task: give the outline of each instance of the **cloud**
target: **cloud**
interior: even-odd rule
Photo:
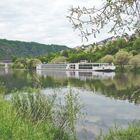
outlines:
[[[81,39],[78,35],[78,32],[74,32],[71,25],[66,18],[66,15],[68,15],[68,10],[72,5],[76,6],[80,5],[81,6],[85,6],[89,7],[92,5],[99,5],[101,1],[89,0],[57,0],[54,1],[50,0],[21,0],[5,0],[0,2],[0,38],[12,39],[15,40],[34,41],[47,44],[62,44],[66,45],[70,47],[74,47],[78,45],[82,44]],[[90,41],[85,43],[88,43],[99,40],[98,38],[96,39],[90,38]],[[100,35],[103,37],[99,37],[102,38],[104,37]]]

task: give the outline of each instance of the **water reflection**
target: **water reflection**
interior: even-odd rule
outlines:
[[[104,73],[94,72],[90,73],[72,72],[69,73],[64,71],[58,72],[60,71],[41,71],[35,72],[23,71],[19,71],[9,70],[7,74],[2,70],[0,70],[0,82],[7,88],[6,93],[7,94],[11,93],[14,89],[21,91],[26,88],[41,88],[45,94],[49,93],[53,93],[54,89],[58,92],[59,96],[67,93],[68,87],[71,87],[76,92],[74,93],[79,93],[81,103],[84,104],[83,112],[85,113],[85,117],[78,121],[77,130],[79,140],[93,140],[97,134],[98,135],[101,128],[106,132],[114,123],[121,124],[125,126],[130,122],[134,120],[140,120],[140,74],[128,73]]]
[[[104,133],[105,132],[114,124],[119,124],[125,126],[127,126],[128,123],[134,120],[139,120],[140,118],[140,110],[139,106],[135,106],[134,104],[130,104],[128,101],[114,100],[108,97],[104,97],[100,92],[96,92],[88,91],[85,89],[81,89],[76,87],[74,88],[73,89],[73,93],[79,93],[79,97],[82,104],[84,105],[81,111],[83,114],[84,112],[84,116],[80,118],[79,119],[77,123],[77,135],[79,139],[80,140],[94,140],[96,136],[100,133],[100,129],[102,129]],[[66,88],[57,88],[56,90],[58,94],[58,96],[62,98],[68,91],[68,88],[64,87]],[[53,89],[47,88],[42,91],[47,94],[53,94]],[[130,114],[131,112],[131,116]]]
[[[91,71],[93,72],[89,71],[91,72],[87,71],[58,71],[52,70],[54,71],[46,70],[38,70],[36,71],[38,75],[46,77],[49,76],[57,77],[60,76],[58,77],[69,78],[74,78],[82,80],[91,79],[113,79],[115,75],[115,72],[105,72]]]
[[[16,90],[21,90],[27,87],[36,88],[40,88],[44,89],[49,88],[61,88],[69,86],[74,87],[76,87],[82,89],[86,89],[87,91],[91,91],[96,94],[101,94],[101,95],[116,99],[123,100],[127,100],[132,103],[136,104],[140,104],[140,74],[126,73],[117,74],[111,73],[94,72],[90,73],[84,73],[78,72],[80,73],[74,72],[76,73],[70,72],[70,73],[63,71],[42,71],[41,73],[31,72],[22,70],[9,70],[6,74],[4,70],[0,70],[0,83],[4,83],[4,85],[8,88],[7,93],[9,93],[13,90],[18,89]]]

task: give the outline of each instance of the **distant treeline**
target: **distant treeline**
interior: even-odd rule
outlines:
[[[44,55],[39,56],[38,59],[39,59],[43,62],[53,63],[70,62],[80,62],[80,60],[87,60],[90,62],[113,62],[121,65],[128,64],[129,62],[133,64],[140,63],[140,37],[138,36],[134,36],[134,35],[132,36],[127,38],[121,37],[117,39],[108,41],[106,43],[99,45],[101,44],[92,44],[87,46],[83,46],[72,49],[66,50],[64,50],[60,52],[55,53],[51,53]]]
[[[29,42],[17,41],[13,41],[4,39],[0,39],[0,59],[2,60],[7,59],[11,59],[17,57],[33,57],[45,54],[52,52],[55,52],[68,49],[68,47],[63,45],[53,45],[55,44],[47,45],[34,42]]]

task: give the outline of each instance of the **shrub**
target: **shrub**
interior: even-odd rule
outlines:
[[[129,63],[131,66],[132,64],[135,70],[140,64],[140,55],[137,55],[133,56],[129,61]]]
[[[101,62],[106,63],[110,63],[114,62],[114,57],[111,55],[108,55],[104,56],[101,60]]]
[[[129,63],[128,62],[131,56],[128,52],[124,51],[118,51],[120,52],[116,53],[115,58],[115,62],[121,66],[121,68],[125,67],[123,66]]]
[[[56,98],[56,95],[48,96],[45,95],[40,93],[25,93],[19,94],[17,93],[13,96],[12,100],[12,104],[15,111],[17,112],[17,116],[23,120],[32,122],[34,124],[43,123],[47,123],[47,124],[51,123],[53,127],[57,129],[59,133],[61,133],[66,134],[64,133],[67,129],[74,140],[76,136],[75,126],[75,122],[77,119],[78,118],[81,107],[79,103],[79,99],[77,95],[73,95],[71,90],[70,93],[67,94],[61,104],[60,99],[58,103],[58,98]]]
[[[75,135],[76,137],[74,126],[75,120],[77,119],[79,111],[79,107],[77,103],[78,96],[73,95],[72,92],[68,93],[65,97],[65,99],[61,103],[55,100],[57,96],[47,96],[43,94],[39,93],[18,93],[14,94],[11,100],[6,100],[1,97],[3,96],[0,96],[0,106],[1,104],[0,111],[0,139],[5,140],[13,139],[14,140],[18,140],[22,139],[29,140],[39,140],[37,139],[44,140],[72,140],[76,139]]]
[[[6,86],[2,83],[0,83],[0,95],[6,94],[7,93],[7,89]]]
[[[50,63],[54,64],[65,63],[66,63],[67,58],[64,56],[59,56],[61,57],[57,57],[53,59],[52,59]]]
[[[27,63],[27,67],[30,69],[35,69],[37,65],[43,63],[38,59],[33,59],[29,60],[29,62]]]
[[[3,140],[9,140],[13,139],[14,140],[70,140],[70,138],[68,134],[62,129],[60,129],[54,126],[53,123],[46,121],[45,122],[39,121],[38,123],[34,123],[31,121],[27,119],[26,120],[19,116],[18,112],[13,108],[11,103],[8,101],[6,101],[0,97],[0,102],[1,106],[0,111],[0,139]]]

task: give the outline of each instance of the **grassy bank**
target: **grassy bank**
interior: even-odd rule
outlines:
[[[9,139],[16,140],[76,140],[75,133],[74,123],[77,117],[77,115],[79,111],[78,106],[75,101],[76,97],[73,97],[71,93],[66,96],[65,101],[65,105],[55,104],[56,100],[56,96],[50,97],[52,98],[47,97],[46,96],[39,93],[36,95],[31,93],[27,94],[17,94],[13,95],[12,99],[8,100],[6,100],[1,94],[0,99],[0,139],[3,140],[11,140]]]
[[[134,122],[130,124],[129,124],[128,128],[114,127],[109,130],[108,134],[104,135],[100,134],[100,136],[98,136],[97,140],[140,140],[140,121],[136,122]]]
[[[41,121],[37,123],[34,123],[29,120],[21,118],[13,108],[11,104],[7,102],[3,101],[3,99],[0,99],[1,108],[0,109],[0,139],[3,140],[11,140],[9,139],[18,140],[32,140],[30,139],[39,140],[37,139],[46,140],[55,140],[55,136],[56,138],[58,133],[59,134],[60,140],[63,139],[63,140],[68,139],[68,136],[62,131],[61,131],[53,126],[53,124],[47,122],[45,123]]]
[[[72,94],[72,91],[65,96],[64,102],[58,102],[56,95],[51,96],[47,96],[40,93],[39,94],[39,90],[35,90],[31,89],[27,90],[22,93],[14,93],[10,99],[9,99],[4,95],[5,89],[4,85],[1,85],[0,89],[0,140],[76,140],[75,122],[79,115],[80,108],[81,106],[78,101],[78,96]],[[104,135],[101,134],[96,140],[140,140],[140,121],[136,123],[130,124],[128,128],[122,128],[114,127],[109,130],[108,134]],[[28,91],[30,93],[25,93]]]
[[[11,140],[9,139],[18,140],[37,140],[41,139],[42,140],[54,140],[58,139],[59,140],[68,140],[69,138],[67,134],[62,130],[54,126],[55,125],[51,122],[45,121],[45,122],[41,120],[37,122],[36,123],[31,121],[30,119],[26,119],[19,116],[16,111],[13,107],[9,102],[5,102],[1,97],[0,102],[1,106],[0,111],[0,139],[5,140]]]

